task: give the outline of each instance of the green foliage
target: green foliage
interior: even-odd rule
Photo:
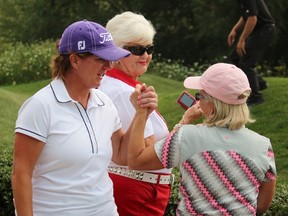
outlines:
[[[179,201],[178,197],[180,185],[179,180],[179,172],[178,168],[174,168],[173,170],[174,178],[174,185],[173,183],[171,190],[172,188],[170,199],[165,212],[165,216],[172,216],[176,215],[176,210],[178,201]]]
[[[11,86],[2,86],[0,89],[0,99],[1,103],[0,106],[1,110],[0,115],[0,135],[1,139],[0,142],[0,183],[0,215],[6,216],[10,216],[14,215],[13,198],[12,193],[11,178],[13,155],[13,140],[15,123],[17,115],[18,110],[25,99],[31,95],[39,89],[47,84],[48,80],[27,85],[26,84]]]
[[[21,43],[9,44],[3,43],[0,49],[0,85],[12,85],[31,82],[50,78],[51,76],[49,65],[52,57],[55,53],[56,50],[54,41],[48,40],[41,42],[36,42],[29,45]],[[189,66],[185,64],[184,60],[177,60],[165,59],[160,55],[155,54],[154,59],[151,63],[149,69],[149,73],[174,80],[183,81],[187,76],[196,75],[201,75],[205,70],[210,65],[214,62],[219,62],[226,58],[224,57],[210,61],[195,62]],[[287,76],[286,66],[284,64],[273,67],[266,64],[264,65],[258,65],[257,70],[265,76]]]
[[[87,1],[75,0],[48,1],[38,0],[0,0],[0,39],[9,42],[33,43],[40,40],[52,39],[54,40],[59,39],[64,29],[72,22],[86,18],[97,22],[105,26],[108,20],[117,14],[128,10],[142,14],[154,24],[157,32],[155,39],[155,43],[157,50],[164,58],[173,60],[182,59],[186,65],[191,65],[199,60],[208,61],[228,54],[230,50],[227,44],[227,37],[230,30],[239,18],[239,10],[236,1],[226,0],[211,1],[205,0],[195,0],[191,1],[181,0],[168,0],[164,1],[146,0],[139,1],[131,0],[120,0],[116,1],[110,0]],[[288,1],[284,0],[277,0],[277,1],[265,0],[275,20],[277,29],[277,36],[275,39],[273,48],[266,53],[264,59],[269,61],[274,66],[288,62],[288,55],[286,51],[283,47],[287,47],[288,41],[287,33],[288,29],[287,20]]]
[[[149,71],[153,74],[163,77],[179,81],[183,81],[187,76],[191,76],[200,75],[211,65],[217,62],[226,62],[226,56],[225,56],[208,61],[201,61],[197,62],[197,61],[192,64],[188,65],[184,63],[184,60],[178,60],[164,59],[159,56],[155,56],[149,67]],[[288,72],[285,63],[280,61],[278,65],[274,66],[269,64],[265,61],[263,65],[257,65],[256,68],[257,72],[263,76],[268,77],[276,77],[274,76],[284,77],[288,76]]]
[[[207,65],[201,65],[196,62],[193,64],[194,65],[189,67],[184,65],[182,61],[177,60],[171,61],[173,60],[167,60],[163,59],[159,60],[160,59],[155,59],[150,65],[148,70],[152,73],[162,77],[168,78],[173,80],[182,81],[188,76],[197,75],[201,75],[206,68],[207,68]]]
[[[0,194],[1,192],[0,199],[1,206],[0,209],[0,215],[14,215],[13,199],[11,182],[12,162],[13,161],[12,156],[12,148],[9,148],[8,145],[5,148],[1,146],[0,155],[1,159],[0,160],[0,174],[1,178],[0,183]]]
[[[287,185],[282,184],[278,184],[277,187],[275,197],[274,197],[270,208],[267,213],[261,215],[266,216],[282,216],[287,215],[288,209],[288,189]]]
[[[12,44],[5,44],[5,50],[2,51],[0,55],[0,85],[14,85],[20,83],[25,83],[40,80],[46,79],[51,77],[50,68],[49,68],[51,57],[55,52],[55,47],[54,42],[48,40],[48,41],[41,42],[29,45],[20,43]]]
[[[260,75],[261,74],[267,77],[269,76],[274,77],[288,77],[288,73],[287,66],[283,60],[278,60],[278,64],[276,64],[274,65],[264,60],[263,60],[261,65],[257,65],[256,68],[256,69]]]
[[[18,41],[24,43],[34,43],[35,41],[51,39],[55,40],[60,38],[63,31],[69,24],[77,20],[87,19],[96,20],[104,25],[112,15],[109,11],[110,7],[109,1],[103,0],[95,1],[69,0],[53,1],[33,0],[0,0],[0,37],[4,38],[6,42],[14,42]]]

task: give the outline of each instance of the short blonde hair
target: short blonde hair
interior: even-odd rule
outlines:
[[[152,44],[155,36],[156,32],[151,22],[146,19],[143,15],[134,13],[129,11],[127,11],[113,17],[113,18],[109,20],[106,26],[107,30],[109,31],[112,36],[114,42],[117,46],[122,47],[136,44],[139,45],[143,45]]]
[[[230,129],[231,130],[235,130],[239,129],[244,126],[248,123],[252,123],[256,121],[250,117],[250,112],[248,107],[246,103],[235,105],[231,105],[218,100],[204,92],[202,92],[203,96],[205,97],[204,100],[206,100],[212,103],[213,103],[214,107],[213,113],[210,117],[206,117],[206,119],[204,119],[204,123],[208,126],[226,127]],[[249,97],[250,92],[245,92],[240,96],[243,97]]]

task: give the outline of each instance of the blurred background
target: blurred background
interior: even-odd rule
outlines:
[[[91,20],[99,23],[105,26],[108,20],[117,14],[128,10],[142,14],[153,23],[157,31],[155,40],[156,50],[153,58],[161,58],[175,60],[179,60],[186,66],[192,65],[196,62],[200,63],[205,62],[211,63],[225,59],[230,50],[227,44],[227,37],[232,27],[237,21],[239,17],[239,12],[236,0],[220,0],[216,1],[200,0],[187,1],[187,0],[165,0],[160,1],[150,0],[143,0],[139,1],[133,0],[59,0],[0,0],[0,40],[2,47],[0,45],[0,51],[6,48],[2,44],[20,42],[26,44],[44,41],[48,39],[53,40],[60,38],[63,31],[68,25],[75,21],[85,19]],[[274,68],[280,66],[286,68],[288,61],[288,54],[287,50],[288,46],[288,0],[266,0],[266,4],[275,20],[277,28],[277,35],[273,44],[273,48],[265,56],[262,60],[265,65]],[[287,76],[286,70],[271,71],[268,75],[281,76]]]

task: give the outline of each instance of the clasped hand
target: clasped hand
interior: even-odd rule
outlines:
[[[140,110],[147,112],[147,115],[149,115],[152,111],[156,109],[158,105],[158,96],[155,91],[155,89],[151,86],[147,87],[145,83],[141,85],[139,84],[136,85],[135,90],[131,95],[130,98],[130,100],[136,110],[136,112]]]

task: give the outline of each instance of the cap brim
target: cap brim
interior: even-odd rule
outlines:
[[[194,89],[200,90],[203,89],[203,88],[200,82],[201,76],[195,76],[193,77],[189,77],[184,80],[184,86],[185,88]]]
[[[110,61],[117,61],[123,58],[128,57],[131,53],[128,51],[124,49],[120,48],[116,46],[111,46],[108,48],[104,49],[100,49],[90,52],[93,54],[105,60]]]

